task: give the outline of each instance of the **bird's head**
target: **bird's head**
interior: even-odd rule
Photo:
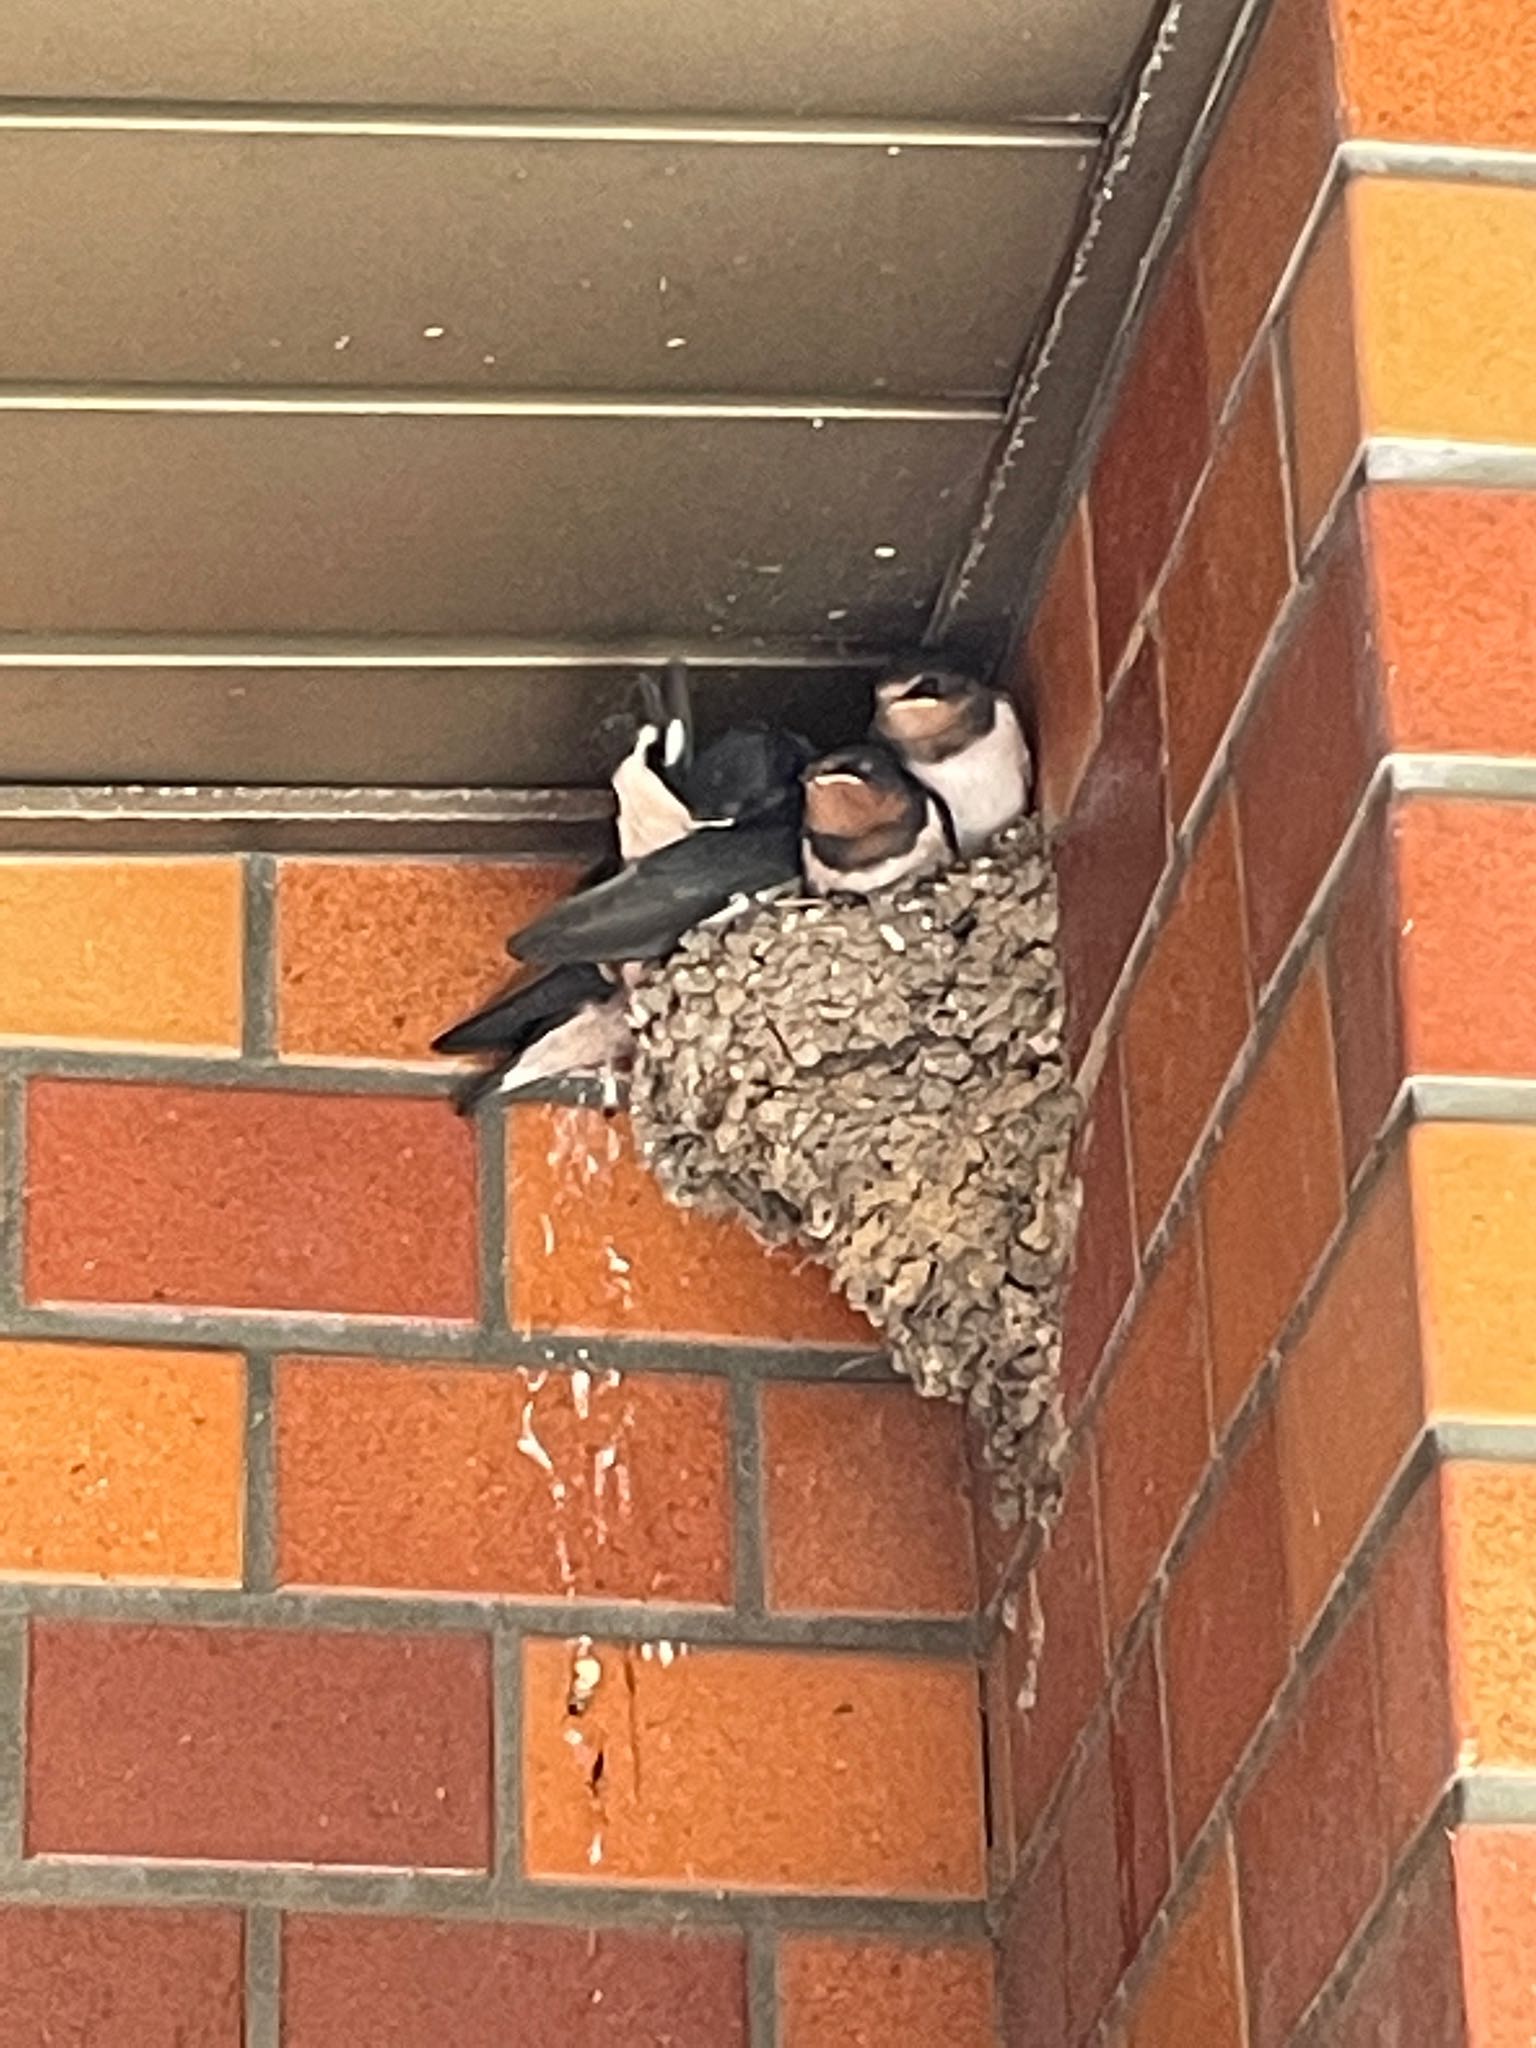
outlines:
[[[919,815],[925,799],[893,753],[884,746],[868,743],[828,754],[811,763],[803,775],[806,827],[813,835],[850,841],[903,823]]]
[[[905,751],[948,752],[991,730],[995,694],[983,683],[960,672],[934,668],[908,672],[884,680],[876,688],[875,729],[882,738]]]

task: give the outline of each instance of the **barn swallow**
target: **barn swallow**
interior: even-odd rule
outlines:
[[[942,804],[906,771],[894,750],[873,741],[821,757],[805,770],[802,863],[806,881],[817,895],[850,894],[864,896],[947,863],[955,850]]]
[[[1007,696],[968,676],[939,669],[926,669],[890,678],[876,687],[875,732],[898,752],[907,770],[942,801],[952,822],[960,855],[968,858],[1023,812],[1030,796],[1031,758],[1014,706]]]
[[[693,827],[687,792],[693,761],[693,729],[685,663],[670,663],[660,689],[649,675],[640,677],[642,715],[632,749],[620,762],[610,778],[617,805],[617,835],[621,862],[639,859],[686,835]]]
[[[435,1038],[431,1049],[446,1055],[492,1052],[495,1061],[456,1092],[454,1100],[461,1113],[469,1115],[489,1096],[575,1073],[596,1071],[617,1064],[630,1048],[623,993],[616,978],[595,964],[580,964],[524,975],[471,1015]]]

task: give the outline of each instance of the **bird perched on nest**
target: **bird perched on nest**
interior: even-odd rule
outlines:
[[[695,756],[685,670],[677,663],[669,670],[665,695],[642,682],[644,716],[632,748],[613,772],[620,863],[609,861],[591,872],[572,896],[507,940],[507,950],[529,966],[487,1004],[434,1039],[433,1050],[446,1054],[490,1052],[494,1062],[456,1093],[456,1105],[469,1115],[489,1096],[576,1073],[613,1069],[628,1053],[631,1034],[623,1011],[632,963],[668,952],[683,932],[740,896],[747,900],[794,879],[798,872],[799,772],[812,750],[798,735],[761,726],[734,728]],[[708,834],[709,845],[689,845],[696,835]]]
[[[1032,759],[1010,697],[972,677],[941,669],[921,669],[887,679],[877,687],[874,732],[896,750],[909,773],[943,803],[952,823],[959,854],[968,859],[1025,811],[1030,796]]]
[[[865,896],[946,863],[954,854],[948,819],[930,794],[906,771],[897,755],[882,745],[866,743],[821,757],[805,770],[801,863],[808,886],[817,895],[849,894]]]

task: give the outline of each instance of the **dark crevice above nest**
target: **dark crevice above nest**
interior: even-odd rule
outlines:
[[[717,930],[695,930],[664,965],[647,971],[632,998],[637,1044],[630,1102],[641,1150],[668,1196],[682,1204],[740,1217],[767,1243],[802,1242],[882,1333],[895,1364],[925,1394],[968,1403],[1005,1512],[1047,1518],[1056,1503],[1065,1434],[1058,1388],[1063,1287],[1081,1197],[1071,1161],[1079,1104],[1067,1074],[1054,876],[1041,827],[1028,819],[1006,831],[984,857],[867,900],[777,901]]]

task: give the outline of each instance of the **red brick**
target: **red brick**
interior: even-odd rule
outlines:
[[[484,1001],[509,979],[504,941],[570,889],[581,870],[565,865],[452,860],[284,860],[278,869],[276,926],[278,1037],[283,1053],[390,1060],[422,1058],[436,1034]]]
[[[1263,320],[1329,168],[1337,128],[1332,53],[1326,11],[1307,0],[1278,0],[1260,37],[1239,90],[1224,118],[1200,185],[1196,216],[1196,255],[1215,392],[1219,403]]]
[[[0,2004],[6,2048],[242,2048],[242,1923],[238,1913],[115,1908],[0,1906]]]
[[[1136,1613],[1203,1473],[1212,1449],[1203,1289],[1196,1233],[1186,1224],[1148,1291],[1109,1387],[1098,1426],[1099,1468],[1107,1601],[1112,1634],[1117,1639]]]
[[[514,2028],[517,2048],[635,2048],[638,2043],[670,2041],[677,2048],[745,2048],[747,2033],[743,1948],[739,1937],[611,1929],[380,1918],[299,1916],[286,1920],[283,1937],[282,2032],[284,2048],[338,2048],[351,2041],[378,2048],[507,2048]]]
[[[1014,1695],[1011,1735],[1014,1806],[1021,1840],[1027,1840],[1103,1687],[1106,1671],[1104,1631],[1095,1528],[1092,1475],[1084,1458],[1070,1479],[1061,1517],[1036,1571],[1033,1596],[1026,1588],[1008,1644],[1010,1680]],[[1043,1633],[1039,1667],[1030,1684],[1031,1621],[1036,1597]]]
[[[1279,1489],[1273,1422],[1266,1415],[1244,1447],[1173,1582],[1167,1603],[1164,1635],[1176,1829],[1181,1852],[1196,1836],[1283,1680],[1289,1663]]]
[[[1536,586],[1536,493],[1389,487],[1370,490],[1363,505],[1373,567],[1391,742],[1399,749],[1524,755],[1536,753],[1536,637],[1530,597]]]
[[[1389,834],[1389,806],[1384,800],[1375,804],[1348,858],[1335,900],[1325,942],[1345,1171],[1352,1180],[1389,1115],[1406,1069],[1398,968],[1400,909]]]
[[[1164,868],[1167,853],[1158,649],[1150,639],[1106,705],[1104,733],[1057,844],[1062,959],[1068,997],[1068,1036],[1074,1056],[1084,1049],[1120,974]]]
[[[1125,2048],[1247,2048],[1237,1943],[1235,1884],[1229,1843],[1222,1841],[1174,1924],[1131,2011]]]
[[[1375,1567],[1368,1594],[1375,1653],[1380,1752],[1383,1759],[1383,1808],[1391,1854],[1401,1854],[1453,1777],[1455,1762],[1445,1604],[1445,1564],[1441,1534],[1441,1490],[1438,1472],[1421,1485]]]
[[[1143,1243],[1151,1236],[1185,1170],[1252,1023],[1252,998],[1247,963],[1234,808],[1230,795],[1224,796],[1197,844],[1173,904],[1133,990],[1124,1028],[1126,1084],[1138,1230]]]
[[[1079,1406],[1133,1285],[1136,1269],[1132,1230],[1119,1046],[1112,1047],[1078,1132],[1076,1164],[1082,1185],[1082,1206],[1071,1272],[1066,1292],[1062,1366],[1063,1392],[1069,1415]]]
[[[999,1963],[1006,2048],[1053,2048],[1069,2040],[1067,1994],[1067,1935],[1060,1847],[1053,1844],[1028,1880],[1003,1923]]]
[[[1277,969],[1348,830],[1383,745],[1377,696],[1377,667],[1357,535],[1350,529],[1302,602],[1234,753],[1234,772],[1247,894],[1250,953],[1258,981],[1264,984]]]
[[[977,1597],[962,1410],[950,1404],[923,1400],[910,1388],[785,1384],[762,1389],[763,1473],[769,1604],[790,1610],[970,1615]]]
[[[1292,471],[1298,544],[1303,557],[1309,555],[1341,490],[1359,460],[1363,435],[1354,304],[1354,253],[1347,204],[1335,202],[1314,237],[1285,309],[1283,329],[1290,407]]]
[[[1327,2035],[1328,2048],[1465,2048],[1466,2034],[1450,1844],[1438,1833],[1431,1836],[1415,1870],[1394,1880],[1394,1895],[1373,1935],[1358,1974]]]
[[[1236,1836],[1245,1933],[1246,1975],[1253,2023],[1252,2048],[1280,2048],[1325,1980],[1382,1884],[1388,1868],[1374,1709],[1373,1651],[1368,1619],[1357,1614],[1312,1679],[1301,1702],[1237,1811]]]
[[[665,1646],[667,1654],[644,1655],[645,1645],[600,1643],[590,1649],[601,1675],[580,1719],[568,1713],[575,1644],[539,1639],[524,1646],[523,1788],[526,1862],[530,1875],[561,1880],[979,1898],[985,1882],[979,1716],[975,1670],[967,1664],[868,1655]]]
[[[1344,1190],[1326,999],[1319,968],[1309,966],[1243,1093],[1200,1192],[1218,1432],[1236,1409],[1298,1300],[1343,1211]]]
[[[1536,1948],[1536,1830],[1475,1827],[1458,1830],[1454,1850],[1468,2028],[1469,2048],[1527,2048],[1536,2031],[1536,1978],[1530,1963]]]
[[[1277,1406],[1292,1629],[1303,1640],[1418,1432],[1423,1413],[1411,1202],[1402,1152],[1391,1161],[1349,1231],[1308,1320],[1282,1370]]]
[[[1536,1074],[1536,833],[1536,806],[1510,803],[1413,800],[1397,808],[1394,824],[1402,913],[1402,985],[1410,1072],[1488,1073],[1525,1077]]]
[[[491,1701],[488,1646],[482,1638],[290,1632],[37,1622],[31,1636],[26,1834],[28,1853],[486,1869],[490,1858]]]
[[[1110,680],[1170,549],[1180,519],[1202,471],[1210,443],[1212,421],[1205,336],[1193,261],[1187,248],[1173,258],[1139,339],[1132,363],[1116,398],[1112,421],[1097,462],[1090,489],[1102,672]]]
[[[778,1959],[781,2048],[937,2048],[997,2048],[992,1953],[984,1944],[944,1946],[897,1941],[852,1941],[795,1935],[782,1940]]]
[[[1045,819],[1053,825],[1069,814],[1086,765],[1099,738],[1101,685],[1092,579],[1091,543],[1085,502],[1077,507],[1061,543],[1032,624],[1028,644],[1028,696],[1036,721],[1040,803]]]
[[[361,1360],[284,1360],[277,1375],[278,1573],[283,1584],[725,1603],[731,1596],[731,1509],[724,1382],[689,1376],[568,1371],[502,1372]]]
[[[179,1307],[200,1306],[470,1319],[477,1313],[474,1138],[446,1102],[40,1079],[28,1085],[26,1289],[29,1300]]]
[[[1158,614],[1166,677],[1170,804],[1176,824],[1190,810],[1289,589],[1291,576],[1274,375],[1267,359],[1260,364],[1217,451],[1159,601]]]
[[[768,1252],[743,1227],[690,1213],[669,1204],[634,1152],[627,1121],[592,1110],[533,1105],[512,1111],[507,1120],[510,1227],[509,1311],[516,1328],[735,1338],[748,1341],[823,1343],[863,1349],[877,1343],[869,1325],[834,1294],[822,1269],[799,1251]]]
[[[999,1633],[986,1657],[981,1674],[984,1737],[987,1761],[989,1860],[992,1896],[998,1896],[1011,1884],[1016,1873],[1018,1842],[1013,1803],[1012,1739],[1016,1688],[1011,1675],[1007,1635]]]
[[[1149,1630],[1132,1661],[1110,1722],[1110,1752],[1115,1798],[1121,1917],[1129,1953],[1135,1953],[1166,1893],[1171,1875],[1165,1734],[1157,1636]]]
[[[1122,1917],[1118,1872],[1118,1819],[1107,1734],[1102,1731],[1089,1745],[1062,1812],[1060,1837],[1067,1930],[1067,1993],[1070,2042],[1080,2042],[1088,2035],[1118,1981],[1128,1957],[1127,1931]]]

